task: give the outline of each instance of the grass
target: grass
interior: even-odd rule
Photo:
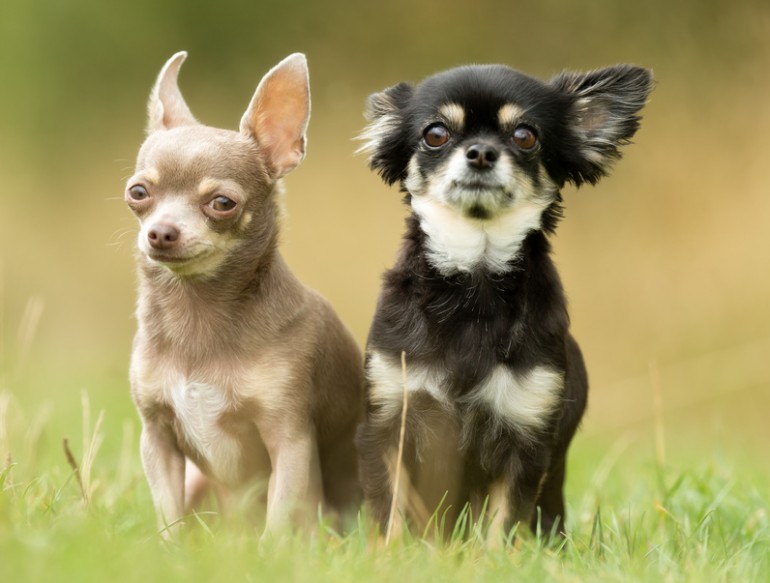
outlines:
[[[654,452],[652,431],[646,444],[580,436],[574,445],[567,490],[570,535],[556,545],[534,536],[521,536],[515,547],[489,550],[474,530],[443,545],[403,535],[386,547],[363,515],[352,532],[342,536],[321,522],[313,534],[261,541],[258,530],[237,518],[224,525],[212,514],[188,517],[195,524],[173,543],[161,543],[156,533],[151,501],[138,457],[138,423],[126,396],[106,378],[95,405],[84,391],[79,399],[69,390],[58,396],[62,404],[40,405],[33,391],[26,391],[23,398],[7,391],[0,393],[0,450],[9,452],[0,475],[0,581],[152,581],[159,580],[334,581],[414,581],[428,579],[450,581],[770,581],[770,516],[768,512],[770,481],[765,473],[736,457],[727,463],[714,453],[704,458],[693,450],[669,453],[665,464]],[[61,441],[69,433],[68,456]]]

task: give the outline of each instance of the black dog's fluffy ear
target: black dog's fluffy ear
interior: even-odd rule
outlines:
[[[652,73],[644,68],[628,65],[619,65],[589,72],[585,74],[566,72],[560,74],[550,82],[553,87],[573,97],[571,109],[567,115],[572,137],[577,141],[563,152],[568,171],[568,178],[577,185],[587,181],[593,184],[608,173],[613,162],[621,157],[620,147],[628,143],[638,129],[641,117],[636,114],[644,105],[653,87]]]
[[[403,115],[403,111],[409,102],[414,90],[413,86],[407,83],[402,83],[370,96],[367,103],[366,118],[370,122],[358,138],[364,142],[357,152],[369,153],[369,167],[378,172],[384,181],[390,185],[405,177],[407,164],[411,155]]]

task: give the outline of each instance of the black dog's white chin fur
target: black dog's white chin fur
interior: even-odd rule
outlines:
[[[480,269],[499,274],[512,269],[521,244],[529,232],[541,229],[542,215],[555,198],[555,190],[544,187],[542,192],[535,188],[530,178],[517,172],[510,162],[492,171],[477,172],[458,163],[454,156],[454,165],[451,160],[428,177],[424,176],[416,160],[411,163],[411,174],[405,181],[406,190],[412,195],[411,204],[425,237],[425,248],[428,260],[443,276]]]
[[[456,209],[469,219],[478,220],[492,220],[504,214],[514,207],[530,200],[543,200],[550,197],[547,192],[539,192],[543,188],[548,191],[546,184],[541,184],[541,188],[535,187],[532,177],[518,167],[510,155],[503,153],[493,166],[481,169],[476,168],[467,160],[464,146],[450,153],[443,164],[435,168],[421,168],[417,156],[410,166],[410,171],[420,173],[420,180],[407,180],[407,189],[413,194],[423,193]]]
[[[481,220],[487,220],[492,219],[510,207],[514,201],[512,189],[501,185],[497,186],[469,182],[465,183],[455,181],[446,195],[447,202],[459,210],[470,219]]]
[[[444,276],[451,276],[460,273],[470,273],[479,270],[498,275],[512,270],[524,240],[531,231],[540,230],[542,214],[548,206],[535,201],[515,200],[503,209],[494,206],[493,210],[480,205],[476,208],[469,206],[458,207],[429,196],[412,197],[411,204],[424,236],[424,252],[429,263]]]
[[[448,178],[445,173],[438,173],[438,176],[406,181],[407,191],[413,196],[426,196],[451,207],[471,219],[493,219],[515,207],[533,201],[546,205],[556,200],[557,190],[547,186],[540,191],[534,188],[530,179],[525,176],[505,176],[505,181],[484,176],[464,176],[460,178]]]

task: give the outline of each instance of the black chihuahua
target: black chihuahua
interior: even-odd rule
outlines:
[[[357,433],[361,478],[370,510],[383,527],[389,522],[396,473],[403,391],[408,390],[406,428],[396,512],[418,530],[428,526],[432,515],[451,530],[464,509],[490,525],[489,536],[499,540],[520,522],[547,533],[563,530],[565,512],[563,494],[567,450],[586,407],[588,380],[580,349],[571,334],[562,284],[551,259],[549,239],[562,215],[561,190],[565,183],[595,183],[606,174],[639,127],[639,114],[653,86],[650,70],[621,64],[583,74],[563,73],[546,84],[502,65],[465,66],[431,76],[416,87],[404,82],[370,97],[363,150],[370,153],[370,165],[389,184],[399,182],[412,211],[397,263],[386,275],[366,350],[367,417]]]

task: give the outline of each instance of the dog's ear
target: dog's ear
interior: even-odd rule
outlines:
[[[571,107],[567,114],[568,123],[574,144],[568,144],[563,154],[568,170],[568,178],[578,185],[586,181],[594,183],[608,173],[613,162],[621,157],[620,147],[628,143],[638,129],[641,117],[636,114],[644,105],[653,86],[651,71],[640,67],[628,65],[619,65],[589,72],[585,74],[566,72],[560,74],[551,81],[552,86],[572,97]]]
[[[197,122],[191,113],[180,92],[177,83],[179,70],[187,55],[186,51],[180,51],[170,58],[163,67],[152,90],[148,106],[148,121],[147,130],[148,134],[159,130],[168,129],[179,126],[196,124]]]
[[[303,54],[295,53],[286,58],[268,72],[260,82],[252,99],[240,122],[241,132],[255,139],[266,156],[271,175],[276,179],[282,177],[298,166],[305,156],[306,142],[306,133],[310,115],[310,98],[309,75],[306,58]]]
[[[408,104],[414,90],[413,86],[407,83],[400,83],[381,92],[371,95],[368,100],[365,116],[369,123],[358,138],[365,143],[357,150],[369,154],[369,166],[378,173],[388,185],[405,178],[407,166],[411,155],[403,115],[403,111]]]

